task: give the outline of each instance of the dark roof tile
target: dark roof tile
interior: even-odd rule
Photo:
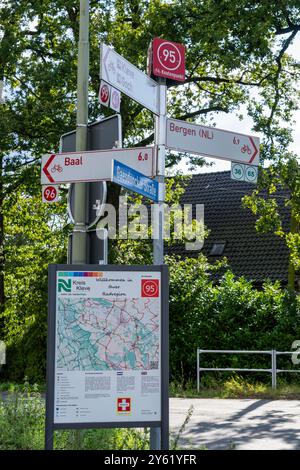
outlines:
[[[283,240],[271,233],[261,234],[255,230],[255,217],[249,209],[243,208],[241,200],[244,195],[252,193],[254,186],[249,183],[235,181],[230,178],[230,172],[221,172],[193,175],[185,191],[180,203],[204,204],[204,216],[205,224],[210,231],[210,235],[205,241],[202,251],[208,258],[212,262],[223,257],[227,257],[231,268],[236,275],[243,275],[249,279],[261,282],[265,279],[287,281],[288,271],[288,250]],[[167,247],[167,252],[187,256],[198,256],[199,252],[195,251],[185,251],[184,246]],[[222,256],[209,256],[213,243],[218,241],[226,241],[226,245]],[[278,200],[284,220],[284,225],[289,225],[289,211],[284,205],[283,200]],[[284,196],[283,191],[278,191],[277,195]]]

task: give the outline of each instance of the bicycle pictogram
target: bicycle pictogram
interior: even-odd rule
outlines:
[[[241,149],[242,154],[243,153],[246,153],[247,152],[250,156],[252,152],[249,146],[245,144]]]
[[[115,66],[113,62],[114,61],[112,61],[108,63],[107,67],[108,71],[112,72],[114,75],[116,71]]]
[[[51,169],[51,173],[59,172],[60,174],[63,170],[63,168],[58,164],[54,165]]]

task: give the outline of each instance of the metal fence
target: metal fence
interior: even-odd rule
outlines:
[[[272,388],[276,389],[277,385],[277,374],[283,372],[292,373],[296,373],[300,372],[300,369],[277,369],[277,356],[282,355],[290,355],[295,354],[295,352],[270,350],[266,351],[252,350],[211,350],[197,349],[197,389],[199,393],[200,387],[200,371],[234,371],[257,372],[266,372],[271,374],[272,380]],[[215,367],[211,368],[204,367],[200,367],[200,355],[205,353],[233,354],[261,354],[270,355],[271,359],[271,368],[267,369],[245,368],[219,368]]]

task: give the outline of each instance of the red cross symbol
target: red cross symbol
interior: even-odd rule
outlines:
[[[117,398],[117,409],[118,413],[127,413],[131,412],[131,398]]]

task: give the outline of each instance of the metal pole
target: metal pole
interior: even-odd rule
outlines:
[[[87,147],[88,102],[89,63],[89,0],[80,0],[80,24],[79,33],[78,56],[77,95],[77,116],[76,139],[76,151],[84,151]],[[87,242],[86,225],[86,207],[87,187],[87,183],[75,183],[74,213],[74,222],[72,250],[72,264],[85,264],[87,261],[87,250],[86,246]]]
[[[276,350],[272,350],[272,388],[275,389],[277,388],[277,363]]]
[[[76,151],[84,151],[87,149],[88,115],[88,94],[89,72],[89,0],[80,0],[80,16],[79,35],[78,54],[77,77],[77,109],[76,132]],[[76,183],[74,188],[75,192],[74,199],[74,224],[72,246],[72,264],[86,264],[87,260],[87,238],[86,213],[87,187],[87,183]],[[75,439],[77,449],[81,449],[82,433],[76,430]]]
[[[199,393],[200,389],[200,373],[199,369],[200,365],[200,352],[198,348],[197,351],[197,390]]]
[[[160,99],[160,114],[156,117],[155,128],[155,143],[158,147],[157,166],[158,164],[156,179],[159,183],[161,189],[160,192],[160,202],[155,205],[154,229],[153,248],[153,264],[158,265],[164,264],[164,247],[163,242],[164,220],[164,187],[165,165],[166,113],[166,108],[167,88],[165,79],[159,79]],[[150,448],[153,450],[160,450],[162,441],[161,428],[157,427],[156,428],[152,427],[150,431]]]

